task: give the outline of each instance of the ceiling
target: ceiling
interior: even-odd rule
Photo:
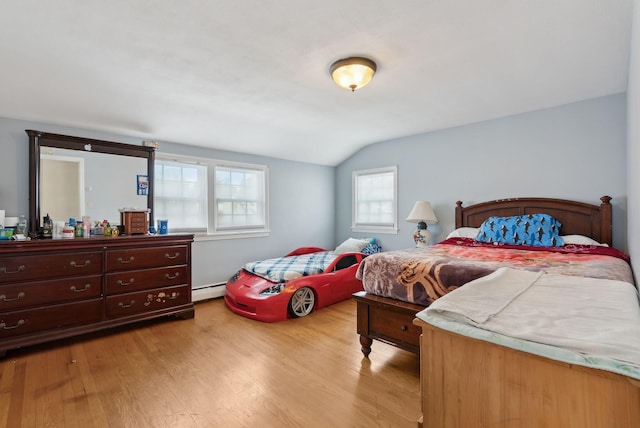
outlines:
[[[368,144],[626,91],[631,30],[632,0],[326,0],[315,2],[295,0],[214,1],[100,0],[25,0],[4,2],[0,16],[0,116],[108,132],[160,141],[173,142],[334,166]],[[370,57],[379,67],[370,85],[352,93],[333,84],[328,71],[333,61],[354,55]]]

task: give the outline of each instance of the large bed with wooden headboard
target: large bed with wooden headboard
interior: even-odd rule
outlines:
[[[494,260],[471,266],[472,273],[466,276],[459,273],[469,266],[457,256],[469,252],[476,258],[483,245],[468,242],[468,238],[453,237],[471,248],[448,250],[455,242],[433,245],[428,250],[414,249],[388,253],[388,267],[381,267],[382,260],[366,259],[360,273],[366,291],[354,295],[357,302],[357,330],[364,355],[369,356],[374,339],[421,354],[422,400],[424,427],[459,427],[474,426],[527,427],[640,426],[640,382],[632,376],[555,360],[443,329],[415,317],[434,301],[463,285],[490,274],[501,266],[508,266],[512,259],[511,253],[496,265]],[[543,213],[550,215],[561,224],[560,235],[567,238],[568,253],[586,254],[585,272],[584,276],[633,283],[633,276],[627,259],[612,248],[612,208],[609,196],[603,196],[599,205],[566,200],[545,198],[516,198],[491,201],[465,207],[458,201],[455,210],[456,229],[478,228],[491,216],[504,217]],[[546,249],[516,249],[514,253],[525,253],[524,258],[543,259],[545,264],[541,269],[516,260],[515,268],[560,275],[580,275],[581,265],[571,260],[572,254],[547,254]],[[425,253],[436,253],[436,260],[429,259],[429,268],[437,279],[423,277],[416,282],[415,270],[424,272],[406,259],[419,258]],[[388,284],[394,274],[407,289],[406,294]],[[366,272],[368,268],[375,272],[388,271],[386,277],[375,279]],[[582,238],[609,245],[602,247],[583,242]],[[502,250],[502,245],[486,246],[488,252]],[[579,237],[576,245],[572,239]]]

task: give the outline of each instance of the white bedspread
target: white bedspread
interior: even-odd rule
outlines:
[[[438,316],[469,324],[482,329],[525,340],[559,347],[581,353],[586,357],[607,358],[640,366],[640,305],[635,287],[627,282],[532,272],[507,268],[502,268],[492,274],[468,283],[435,301],[431,306],[423,311],[426,316]]]

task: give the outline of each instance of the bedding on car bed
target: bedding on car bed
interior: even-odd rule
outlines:
[[[331,251],[326,251],[294,256],[282,257],[247,263],[242,268],[247,271],[276,283],[288,281],[303,276],[313,275],[324,272],[329,266],[339,255]]]

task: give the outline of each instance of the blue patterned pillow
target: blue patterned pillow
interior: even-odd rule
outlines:
[[[551,216],[547,214],[529,214],[525,215],[508,217],[491,217],[484,221],[479,230],[476,240],[480,242],[509,244],[514,245],[545,246],[553,247],[564,245],[563,241],[559,234],[561,223]]]
[[[361,253],[369,255],[377,253],[382,252],[382,248],[377,242],[377,241],[375,237],[370,239],[369,243],[365,246],[363,250],[361,250]]]

